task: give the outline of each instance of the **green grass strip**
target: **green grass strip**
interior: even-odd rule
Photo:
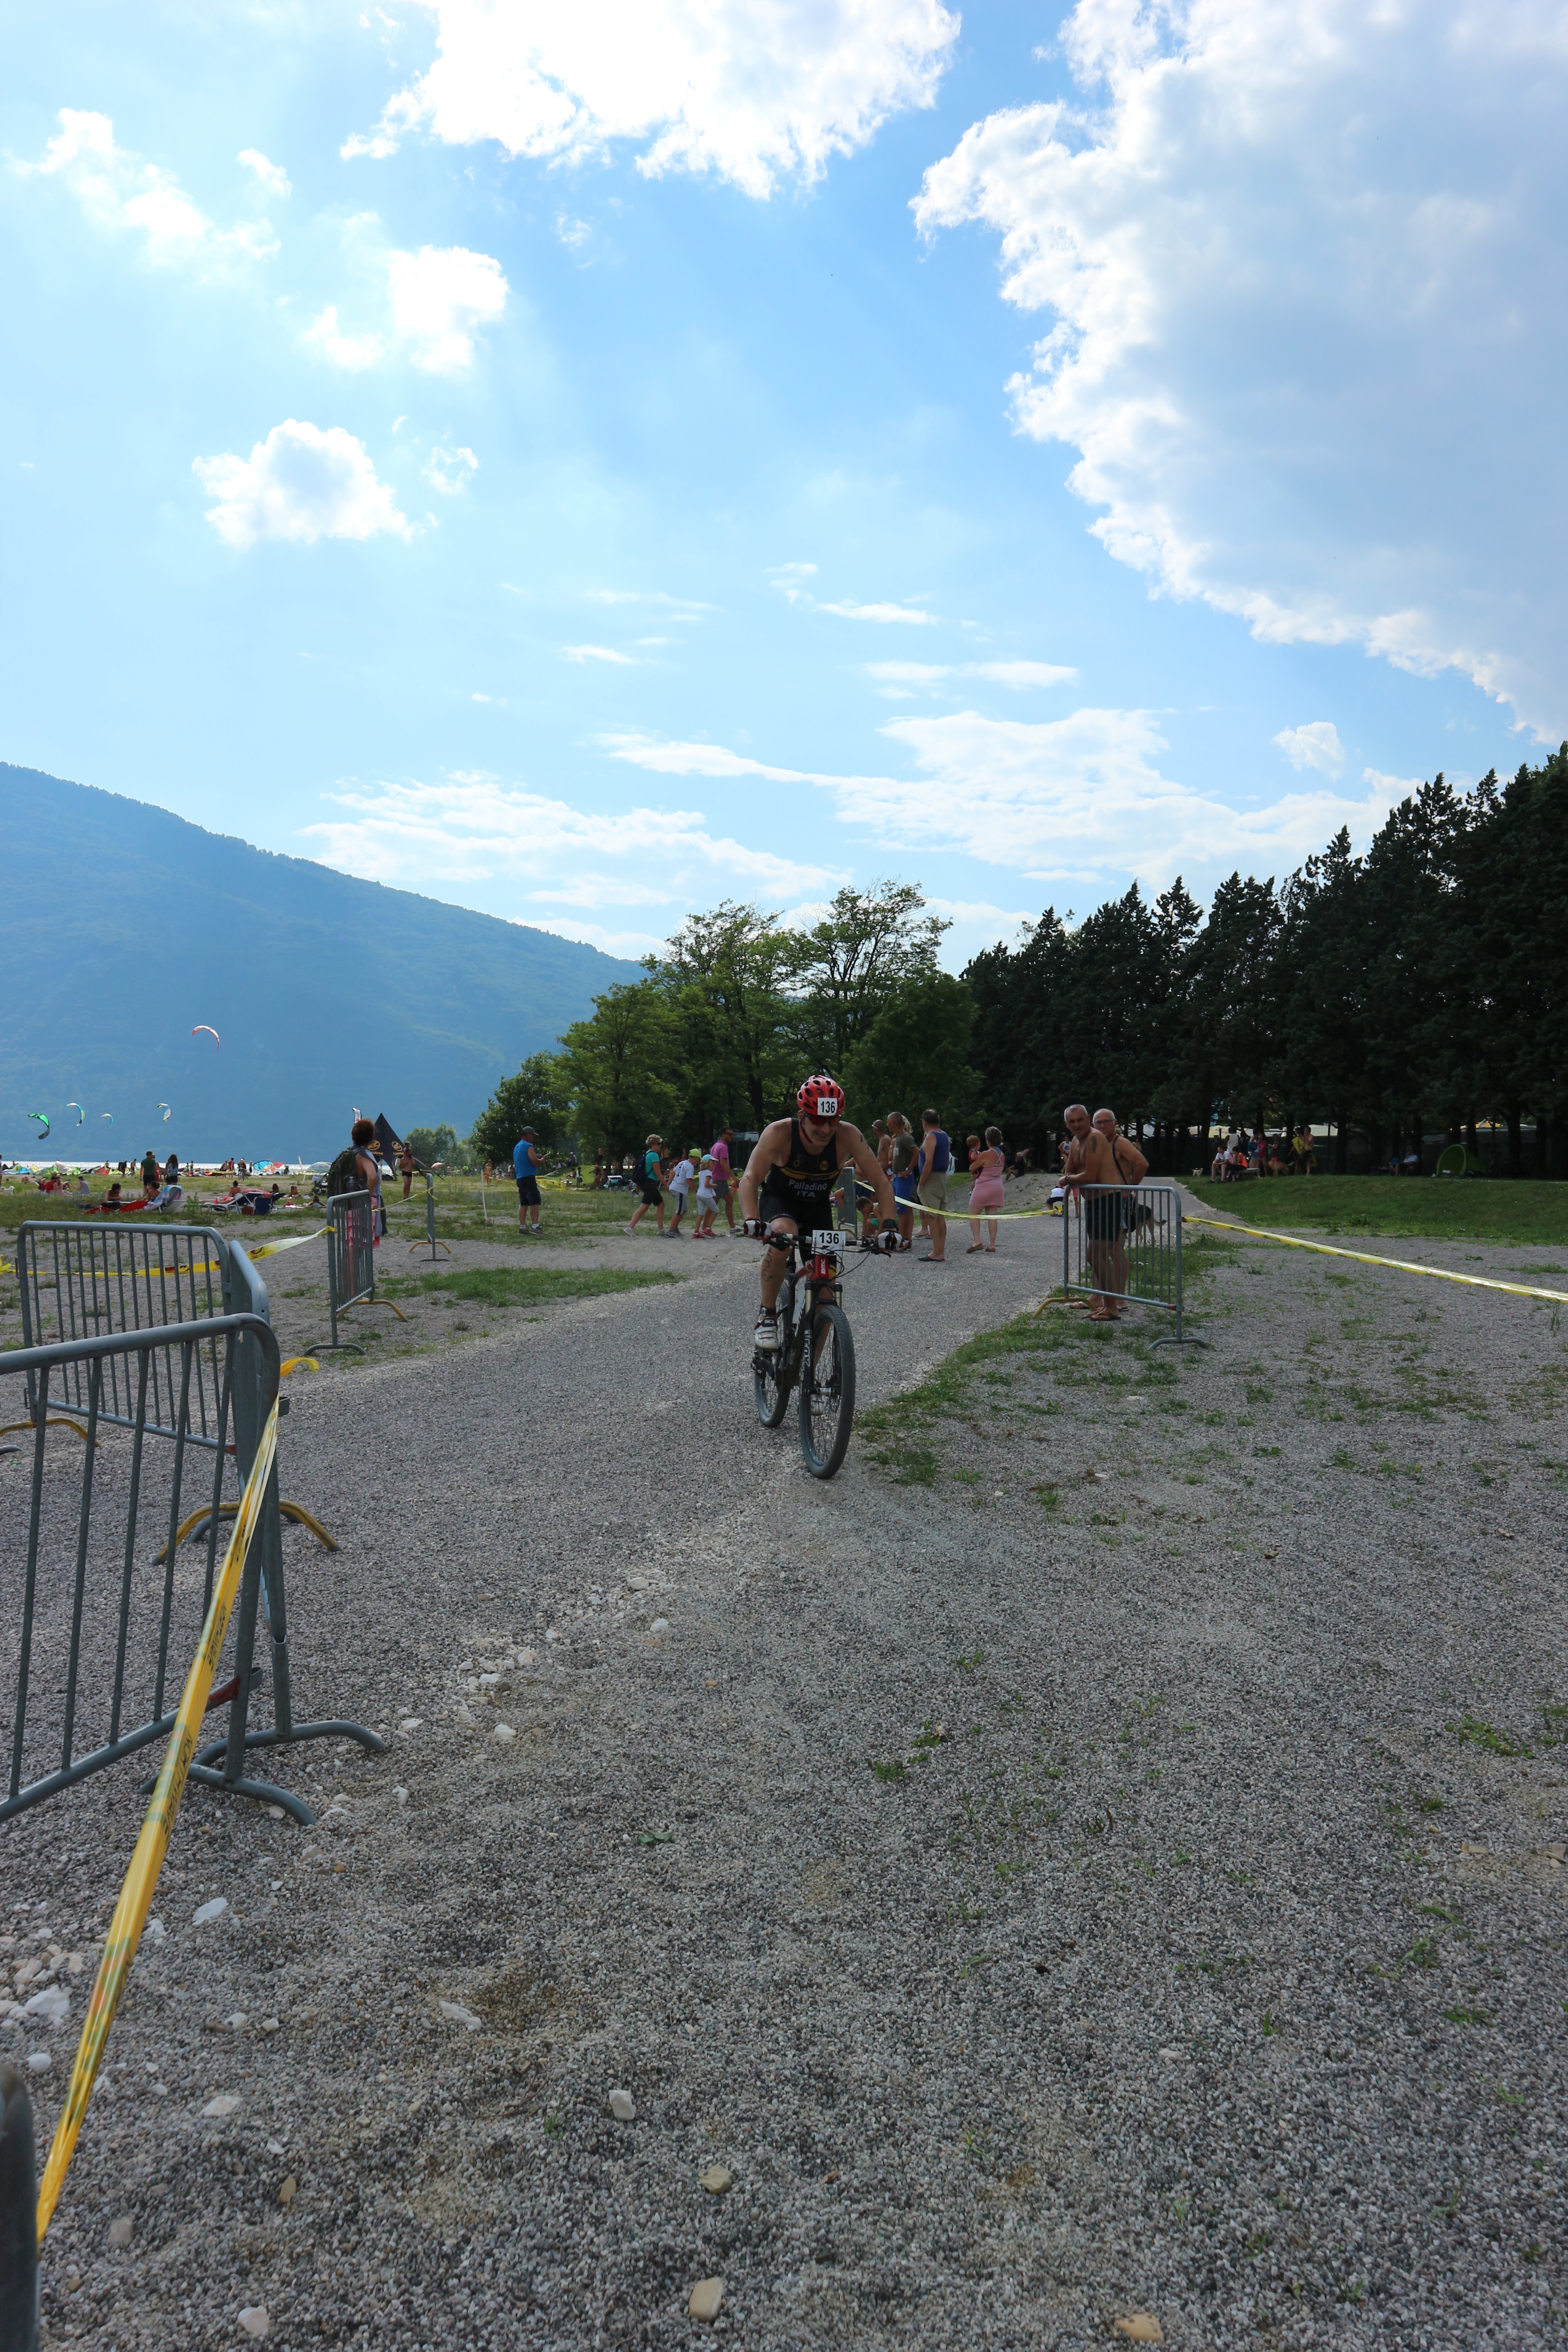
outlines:
[[[1265,1229],[1390,1237],[1420,1236],[1562,1247],[1568,1240],[1568,1183],[1538,1180],[1399,1178],[1317,1175],[1308,1178],[1266,1179],[1220,1184],[1194,1180],[1189,1190],[1215,1213]]]

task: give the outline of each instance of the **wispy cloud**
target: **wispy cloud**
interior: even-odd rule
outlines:
[[[773,851],[754,849],[711,829],[702,810],[641,806],[612,812],[585,810],[479,772],[459,772],[433,783],[411,781],[342,786],[329,797],[344,814],[305,829],[328,863],[364,877],[387,881],[479,883],[512,878],[527,887],[522,902],[534,908],[593,909],[618,906],[663,909],[660,937],[691,907],[729,891],[788,898],[832,890],[846,877],[840,867],[801,863]]]
[[[1365,798],[1352,802],[1326,789],[1287,793],[1261,809],[1237,810],[1166,776],[1155,762],[1167,747],[1155,713],[1086,707],[1058,721],[1036,722],[989,718],[976,711],[889,721],[879,733],[908,756],[913,773],[856,775],[784,769],[710,743],[672,742],[629,733],[602,738],[611,755],[658,772],[813,784],[831,793],[846,824],[874,824],[879,846],[931,845],[961,851],[1037,881],[1110,882],[1129,873],[1161,885],[1179,870],[1201,875],[1237,865],[1251,872],[1285,870],[1319,847],[1342,824],[1363,842],[1405,790],[1368,775]]]
[[[576,664],[601,662],[619,666],[635,666],[635,657],[620,650],[594,644],[580,644],[562,646],[561,651],[563,658]]]
[[[921,686],[933,687],[948,679],[979,677],[1016,691],[1047,688],[1073,681],[1079,673],[1073,667],[1025,660],[977,662],[953,665],[928,664],[890,660],[865,664],[867,675],[886,684],[900,688]]]
[[[850,600],[825,601],[818,599],[805,584],[818,573],[816,563],[797,562],[773,567],[768,574],[773,585],[795,607],[861,622],[923,626],[935,625],[936,616],[920,607],[914,601],[857,602]]]
[[[212,276],[273,257],[279,247],[267,219],[242,222],[226,230],[219,227],[184,190],[173,173],[116,143],[111,118],[100,113],[61,108],[58,116],[61,128],[38,163],[14,164],[19,175],[58,179],[72,191],[89,219],[105,232],[140,234],[147,259],[161,267],[187,267]]]
[[[291,185],[285,169],[272,162],[261,152],[252,147],[240,152],[237,160],[249,170],[262,193],[279,201],[285,201],[292,194]]]

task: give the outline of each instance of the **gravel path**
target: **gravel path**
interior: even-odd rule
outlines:
[[[284,1485],[342,1538],[334,1558],[287,1536],[297,1703],[387,1727],[389,1757],[303,1750],[281,1773],[331,1811],[312,1832],[193,1790],[159,1898],[165,1938],[143,1948],[46,2256],[50,2339],[134,2347],[243,2345],[242,2309],[279,2346],[1030,2346],[1101,2343],[1140,2312],[1177,2345],[1534,2346],[1564,2340],[1567,1681],[1562,1554],[1568,1351],[1554,1308],[1212,1237],[1192,1250],[1194,1321],[1214,1346],[1179,1352],[1057,1312],[1008,1323],[1049,1286],[1053,1228],[1015,1226],[997,1258],[866,1265],[848,1286],[865,1409],[910,1391],[897,1414],[872,1415],[832,1486],[805,1476],[793,1432],[757,1427],[745,1363],[755,1264],[743,1244],[626,1244],[626,1262],[676,1268],[679,1286],[562,1306],[463,1348],[300,1388],[283,1432]],[[0,2048],[39,2052],[39,2134],[53,2126],[94,1948],[141,1811],[126,1769],[0,1830],[12,1950],[60,1951],[71,2021],[0,2026]],[[1554,1264],[1542,1252],[1394,1242],[1375,1249],[1490,1273]],[[723,2282],[716,2321],[689,2315],[693,2287]],[[9,1530],[17,1464],[0,1468]]]

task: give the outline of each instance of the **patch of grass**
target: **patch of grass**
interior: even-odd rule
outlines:
[[[1460,2006],[1455,2006],[1444,2010],[1442,2015],[1447,2021],[1465,2026],[1486,2026],[1491,2022],[1489,2013],[1483,2009]]]
[[[1489,1724],[1467,1709],[1456,1729],[1461,1741],[1473,1745],[1488,1752],[1506,1758],[1530,1758],[1534,1751],[1511,1734]]]
[[[884,1782],[894,1782],[901,1780],[906,1776],[907,1767],[901,1759],[868,1759],[869,1768],[878,1780]]]
[[[1419,1235],[1560,1247],[1568,1238],[1568,1184],[1537,1180],[1449,1180],[1318,1176],[1224,1185],[1195,1180],[1189,1189],[1215,1215],[1264,1230],[1272,1227],[1312,1233],[1398,1236]]]

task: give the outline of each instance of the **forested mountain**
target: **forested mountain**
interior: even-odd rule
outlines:
[[[6,884],[0,937],[0,1152],[9,1159],[38,1152],[34,1110],[50,1114],[48,1150],[68,1157],[138,1155],[148,1142],[196,1158],[325,1156],[342,1144],[355,1104],[399,1127],[446,1120],[466,1133],[503,1073],[554,1041],[602,992],[637,970],[592,948],[210,833],[157,807],[0,762],[0,839]],[[223,1042],[191,1033],[209,1024]]]

